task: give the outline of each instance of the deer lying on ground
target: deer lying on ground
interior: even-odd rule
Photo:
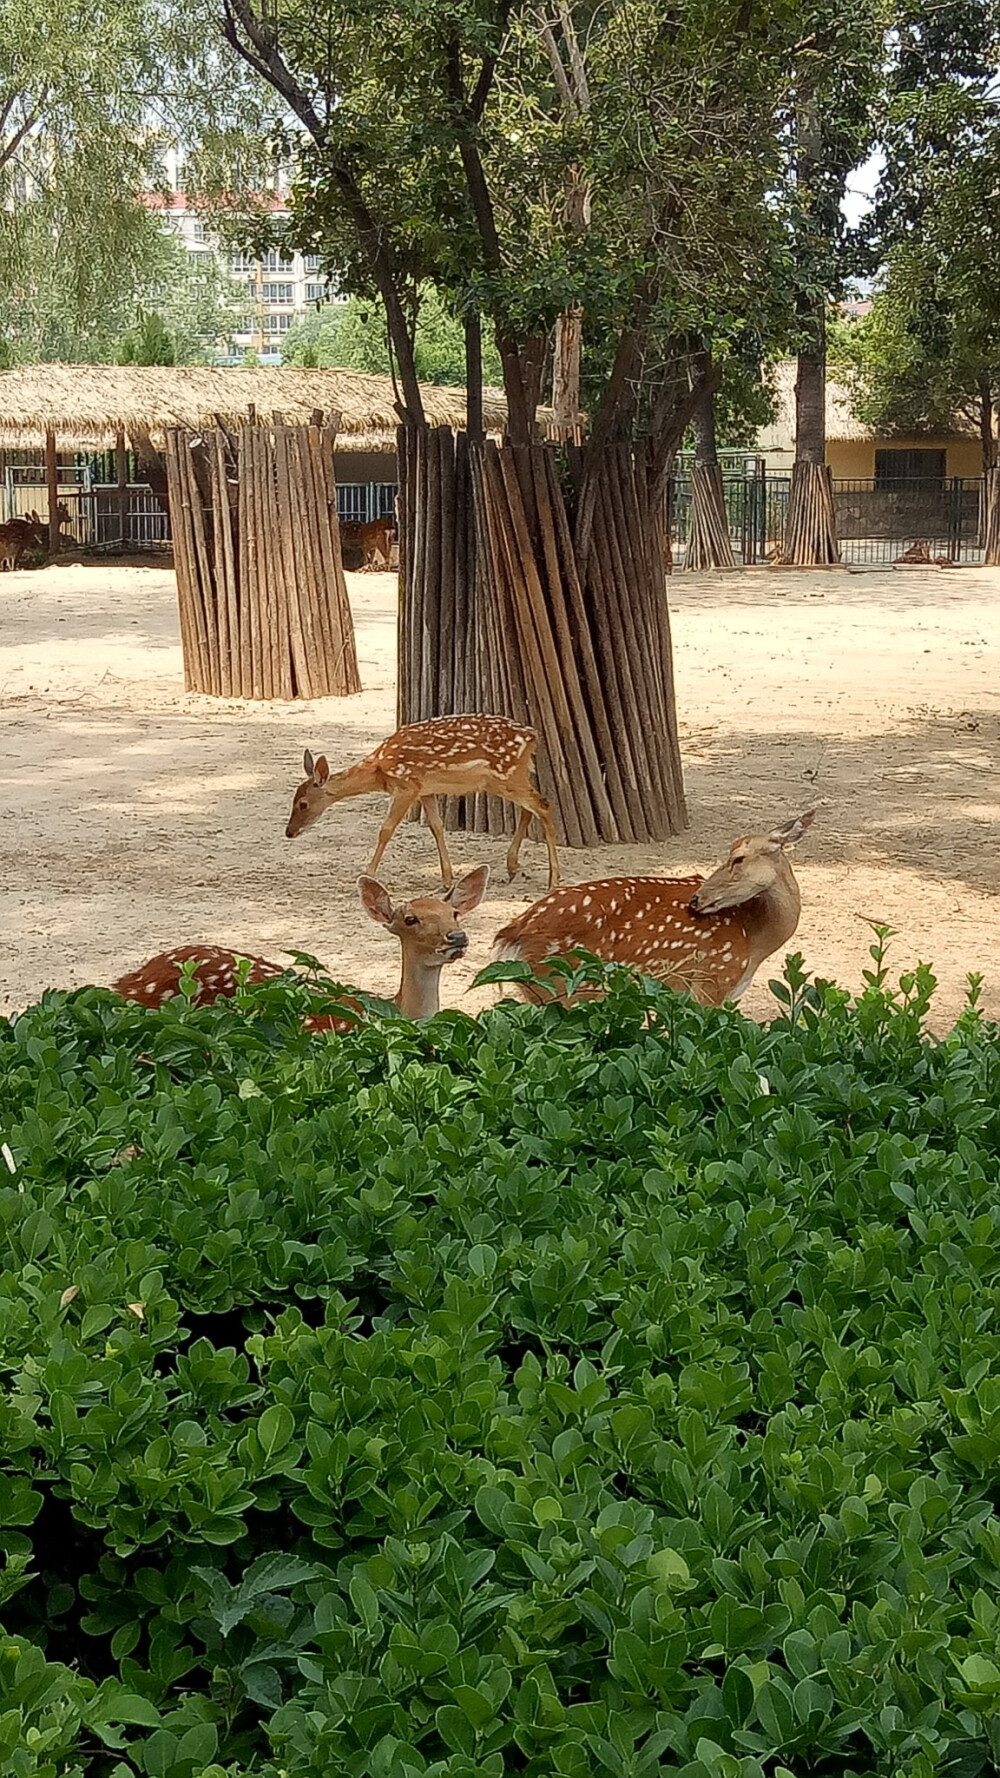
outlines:
[[[497,716],[455,715],[402,727],[357,765],[332,775],[326,757],[304,753],[305,781],[296,789],[285,836],[292,839],[314,822],[334,803],[379,790],[393,799],[367,871],[373,876],[402,819],[417,802],[421,803],[437,845],[444,885],[453,883],[453,870],[446,843],[438,796],[486,793],[517,804],[523,810],[506,858],[510,878],[516,873],[521,847],[532,817],[537,815],[544,832],[549,864],[549,889],[557,888],[560,878],[553,819],[549,805],[532,781],[537,736],[534,731]]]
[[[809,811],[766,836],[736,839],[725,863],[707,878],[622,877],[569,886],[537,902],[496,934],[493,959],[524,961],[542,976],[549,958],[582,950],[660,980],[708,1006],[739,999],[750,985],[760,965],[792,937],[799,922],[801,895],[785,851],[810,827],[816,811]],[[560,980],[512,984],[527,999],[539,1002],[565,993]]]
[[[468,949],[468,938],[458,920],[478,907],[487,887],[490,871],[485,865],[466,874],[444,898],[416,898],[395,906],[384,887],[369,876],[358,880],[362,904],[370,918],[394,934],[401,946],[401,980],[394,1002],[405,1017],[415,1020],[430,1019],[439,1009],[440,973],[445,964],[460,960]],[[113,984],[113,991],[125,999],[155,1009],[180,991],[183,967],[194,963],[193,979],[198,989],[192,1004],[205,1005],[237,994],[240,961],[248,963],[247,985],[257,985],[285,974],[283,967],[258,957],[241,958],[241,954],[215,946],[191,945],[160,954]],[[304,1019],[305,1030],[349,1032],[357,1019],[327,1012]],[[342,1005],[361,1017],[364,1010],[352,996],[344,996]]]

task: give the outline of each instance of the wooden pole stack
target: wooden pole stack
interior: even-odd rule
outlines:
[[[673,677],[664,569],[662,523],[654,520],[645,463],[628,447],[606,450],[585,555],[579,550],[559,452],[552,446],[470,445],[466,435],[427,429],[401,434],[399,451],[401,554],[399,720],[406,723],[463,711],[504,714],[537,730],[539,787],[553,805],[561,842],[576,846],[667,837],[686,823],[673,702]],[[445,825],[501,834],[512,832],[515,814],[508,805],[481,797],[448,800]]]
[[[733,569],[736,565],[732,547],[721,467],[717,464],[705,464],[694,462],[690,474],[691,510],[690,531],[683,564],[685,570]]]
[[[820,567],[840,565],[841,555],[837,535],[831,469],[826,465],[797,459],[793,465],[788,509],[782,550],[774,565]]]
[[[342,567],[333,456],[336,429],[317,418],[309,427],[248,422],[233,437],[221,427],[195,435],[175,429],[167,433],[166,454],[186,688],[218,696],[271,701],[347,695],[361,690],[353,625]]]

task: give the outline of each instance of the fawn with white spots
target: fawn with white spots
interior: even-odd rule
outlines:
[[[548,958],[581,950],[657,979],[709,1006],[741,998],[761,964],[791,938],[797,928],[801,906],[800,892],[786,854],[812,824],[812,809],[766,836],[742,837],[733,844],[727,859],[708,879],[641,877],[613,878],[566,887],[537,902],[496,934],[493,959],[525,961],[541,976]],[[525,998],[539,1002],[565,991],[555,979],[551,984],[513,984]]]
[[[482,865],[457,881],[445,898],[416,898],[395,906],[385,888],[370,876],[358,879],[362,904],[372,920],[388,929],[399,941],[402,953],[400,986],[394,1001],[404,1016],[417,1021],[431,1018],[438,1012],[441,968],[464,957],[470,941],[458,920],[478,907],[486,890],[490,869]],[[236,995],[239,962],[248,962],[247,983],[254,986],[284,974],[283,967],[258,957],[242,958],[240,953],[209,945],[190,945],[159,954],[115,983],[112,990],[123,998],[154,1009],[179,992],[183,965],[194,961],[195,1005],[206,1005]],[[350,1031],[355,1021],[325,1012],[306,1019],[303,1026],[310,1031]],[[352,997],[344,996],[344,1005],[359,1014],[364,1010]]]
[[[294,838],[337,802],[373,792],[383,792],[393,799],[367,871],[374,875],[398,826],[414,805],[420,802],[436,842],[444,886],[450,886],[454,878],[437,797],[484,793],[515,803],[523,810],[506,858],[509,876],[513,878],[532,816],[539,817],[548,853],[550,891],[561,882],[552,811],[532,780],[537,737],[534,731],[497,716],[456,715],[402,727],[357,765],[332,774],[325,756],[304,755],[305,780],[295,792],[285,837]]]

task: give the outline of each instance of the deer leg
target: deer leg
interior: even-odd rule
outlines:
[[[444,828],[440,811],[440,805],[437,796],[429,796],[420,800],[438,849],[443,885],[449,889],[454,881],[454,873],[447,847]]]
[[[513,879],[517,871],[521,847],[530,825],[532,814],[530,809],[522,807],[516,831],[508,851],[507,858],[508,879]]]
[[[397,793],[393,799],[389,812],[379,834],[376,848],[368,868],[368,874],[374,876],[380,864],[387,847],[404,817],[417,799],[411,792],[405,790]]]
[[[511,876],[516,868],[520,847],[532,815],[536,815],[543,829],[549,864],[549,874],[548,887],[550,891],[560,886],[560,872],[553,818],[550,805],[533,786],[529,786],[517,799],[523,811],[514,840],[508,854],[508,868]],[[513,869],[510,863],[513,857]]]

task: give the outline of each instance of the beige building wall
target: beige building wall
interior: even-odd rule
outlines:
[[[826,457],[835,480],[872,479],[875,474],[875,453],[877,449],[944,449],[946,453],[946,474],[950,477],[975,478],[981,474],[981,459],[979,441],[974,438],[943,438],[923,435],[919,437],[848,440],[828,440]]]

